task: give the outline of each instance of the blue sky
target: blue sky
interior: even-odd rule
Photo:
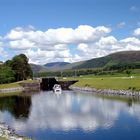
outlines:
[[[12,57],[16,54],[25,53],[29,57],[31,62],[39,63],[43,64],[44,63],[55,61],[66,61],[73,62],[102,56],[116,51],[129,50],[140,50],[139,38],[140,16],[140,0],[0,0],[0,28],[1,26],[0,35],[0,60],[4,61]],[[70,38],[70,33],[67,38],[63,39],[65,37],[61,33],[62,30],[56,32],[56,29],[60,29],[65,28],[66,35],[69,31],[66,30],[70,28],[74,30],[78,28],[79,26],[83,26],[80,29],[80,35],[84,32],[87,36],[86,41],[83,35],[79,40],[79,37],[77,41]],[[24,34],[31,32],[33,32],[30,37],[25,35],[22,36],[22,38],[18,38],[14,37],[14,40],[11,36],[15,36],[15,32],[9,37],[12,31],[13,30],[19,33],[24,32]],[[46,32],[50,29],[55,29],[53,36],[51,33],[51,43],[43,46],[41,45],[49,41],[47,35],[48,35],[50,40],[50,34]],[[110,31],[100,31],[92,32],[96,28],[103,26],[106,28],[110,29]],[[39,40],[42,42],[36,42],[36,39],[31,41],[31,36],[35,36],[38,38],[45,38],[45,40]],[[96,35],[100,35],[96,39],[92,36]],[[39,37],[37,31],[41,31],[42,34],[39,34]],[[113,45],[118,46],[113,49]],[[100,42],[105,40],[106,44],[102,42]],[[93,30],[90,28],[88,27],[93,27]],[[55,41],[52,39],[57,38]],[[19,46],[16,45],[21,45],[21,49]],[[113,38],[114,42],[111,41]],[[59,44],[61,46],[59,49]],[[110,42],[107,42],[108,39]],[[29,45],[30,47],[25,46]],[[75,33],[77,37],[77,33]],[[58,50],[60,53],[59,55]]]

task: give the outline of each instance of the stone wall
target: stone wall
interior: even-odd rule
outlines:
[[[140,91],[136,91],[126,90],[120,90],[106,89],[99,89],[88,87],[80,87],[72,86],[71,89],[76,90],[89,92],[98,94],[102,94],[103,96],[103,94],[108,95],[116,95],[127,96],[131,96],[140,97]]]
[[[20,92],[24,90],[24,88],[22,87],[15,87],[11,88],[8,88],[0,89],[0,93],[7,93],[16,92]]]

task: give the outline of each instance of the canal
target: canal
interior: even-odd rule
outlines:
[[[126,139],[129,140],[140,140],[140,134],[139,132],[140,128],[140,101],[130,98],[108,97],[98,96],[86,93],[81,93],[77,91],[63,91],[62,95],[57,95],[50,91],[42,91],[37,93],[31,94],[29,93],[18,95],[4,97],[0,97],[0,122],[6,122],[10,126],[15,129],[18,134],[27,136],[35,139],[36,140],[77,140],[75,139],[84,140],[109,140],[107,139],[116,140]]]

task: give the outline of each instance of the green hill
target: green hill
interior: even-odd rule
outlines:
[[[117,67],[115,68],[122,66],[130,66],[138,68],[140,67],[140,51],[122,51],[124,52],[119,52],[108,55],[104,57],[97,58],[86,61],[82,64],[78,66],[73,67],[73,69],[79,69],[94,68],[112,67]]]
[[[33,64],[30,64],[31,67],[34,74],[35,73],[47,71],[47,68],[45,66]]]
[[[52,71],[55,70],[53,71],[61,70],[61,68],[63,68],[67,65],[71,63],[65,62],[51,62],[53,63],[48,63],[44,65],[48,70]]]
[[[39,65],[31,64],[32,69],[35,73],[49,71],[60,71],[64,70],[81,69],[99,68],[112,69],[119,69],[124,67],[136,68],[140,68],[140,51],[123,51],[121,52],[117,52],[103,57],[91,59],[92,60],[83,61],[72,63],[61,62],[49,63],[43,66]]]

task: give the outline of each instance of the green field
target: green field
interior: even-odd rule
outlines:
[[[140,77],[138,76],[132,77],[134,78],[126,77],[119,77],[103,76],[96,77],[94,76],[82,76],[84,77],[74,78],[68,78],[72,80],[73,79],[78,80],[80,81],[73,85],[75,86],[82,87],[87,87],[85,86],[92,87],[98,89],[113,89],[120,90],[118,89],[127,90],[140,90]]]

